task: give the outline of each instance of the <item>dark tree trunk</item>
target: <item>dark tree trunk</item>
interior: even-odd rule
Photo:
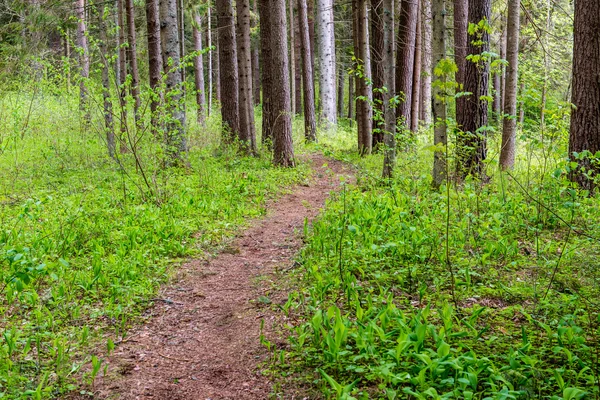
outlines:
[[[110,94],[109,65],[107,58],[103,56],[102,71],[102,87],[103,103],[104,127],[106,137],[108,153],[111,158],[114,158],[116,150],[113,115],[113,107]],[[101,51],[105,54],[109,54],[108,38],[107,31],[107,26],[105,18],[103,14],[103,7],[97,7],[100,20],[99,25],[101,45]]]
[[[467,49],[468,17],[468,6],[469,0],[454,0],[454,45],[455,61],[457,68],[455,79],[458,86],[457,91],[460,92],[464,91],[464,85]],[[466,114],[466,98],[463,96],[456,98],[456,121],[459,129],[464,129]]]
[[[303,80],[304,108],[305,136],[307,141],[316,141],[316,125],[314,87],[312,65],[310,50],[310,41],[308,25],[307,10],[306,0],[298,0],[298,11],[299,29],[301,45],[301,53]]]
[[[384,106],[383,101],[384,95],[381,89],[385,86],[384,81],[384,71],[385,67],[383,63],[384,53],[384,42],[383,21],[384,17],[383,12],[383,0],[372,0],[371,31],[371,41],[373,50],[371,56],[372,74],[373,88],[378,90],[373,91],[374,109],[383,114]],[[378,130],[373,132],[373,148],[383,142],[384,135],[383,130],[384,121],[376,121]]]
[[[214,84],[215,96],[216,99],[220,104],[221,100],[221,94],[220,71],[220,56],[219,58],[220,50],[219,42],[218,23],[218,15],[217,18],[217,32],[215,36],[215,49],[213,53],[213,80]]]
[[[294,63],[295,69],[294,75],[296,92],[293,95],[295,103],[295,110],[296,114],[302,114],[302,91],[301,87],[302,83],[301,52],[300,34],[299,27],[299,18],[295,17],[293,20],[294,32],[294,55],[295,59]],[[298,15],[297,4],[295,4],[294,9],[295,9],[294,14],[296,16]],[[288,0],[292,3],[296,2],[293,0]]]
[[[408,130],[411,126],[411,116],[412,94],[414,64],[416,35],[418,12],[418,2],[414,1],[402,1],[399,19],[399,27],[396,58],[396,92],[401,98],[396,111],[397,118],[400,119],[403,126],[403,130]]]
[[[225,143],[232,143],[240,130],[239,105],[237,56],[235,26],[235,20],[232,3],[232,0],[215,0],[218,21],[217,26],[218,33],[220,85],[221,93],[221,110],[223,125],[222,137]]]
[[[77,0],[76,4],[77,20],[77,40],[80,51],[80,73],[81,77],[80,82],[80,108],[83,112],[85,121],[89,122],[90,116],[88,101],[88,90],[86,86],[87,82],[86,82],[89,77],[90,63],[89,51],[87,37],[87,28],[85,20],[85,9],[86,5],[85,0]]]
[[[134,114],[136,122],[137,126],[140,121],[139,109],[141,104],[139,88],[139,75],[137,57],[136,30],[135,23],[135,13],[133,0],[125,0],[128,30],[128,37],[127,58],[129,62],[129,68],[131,75],[131,94],[134,100]]]
[[[393,0],[383,0],[382,24],[383,44],[382,62],[384,66],[383,77],[383,86],[390,89],[384,93],[383,98],[385,124],[384,127],[384,159],[382,176],[387,179],[392,177],[395,164],[396,154],[395,134],[396,130],[396,116],[390,100],[394,94],[393,89],[395,85],[394,46],[394,39],[395,13]]]
[[[117,0],[118,40],[119,51],[118,54],[118,68],[119,94],[120,118],[120,126],[119,147],[120,153],[127,153],[129,150],[127,143],[128,130],[127,121],[126,87],[127,77],[127,52],[125,21],[123,0]]]
[[[291,101],[289,89],[289,72],[288,57],[286,17],[286,5],[285,0],[271,0],[270,5],[272,57],[271,61],[272,75],[272,101],[273,113],[275,117],[273,128],[273,163],[278,166],[291,167],[295,165],[293,150],[291,115]]]
[[[208,81],[206,86],[208,91],[207,98],[207,116],[210,116],[212,109],[213,87],[213,62],[212,60],[213,50],[209,50],[207,54],[208,59],[207,62],[207,67],[208,71],[206,75]],[[208,48],[212,48],[212,33],[211,10],[210,3],[207,9],[207,44]]]
[[[447,107],[446,105],[447,95],[441,86],[437,85],[432,87],[432,97],[433,101],[432,114],[434,125],[434,145],[442,147],[441,151],[434,152],[433,173],[433,180],[432,184],[435,189],[439,188],[445,179],[447,179],[447,163],[445,151],[447,150]],[[446,0],[434,0],[432,4],[432,64],[433,68],[439,64],[441,60],[446,59]],[[432,75],[432,79],[438,79],[445,81],[448,77]]]
[[[255,154],[257,150],[256,145],[254,119],[254,105],[252,97],[252,93],[253,89],[250,32],[250,5],[249,0],[237,0],[237,32],[238,34],[237,47],[239,83],[239,105],[240,123],[239,138],[241,143],[246,151],[251,154]]]
[[[600,149],[600,4],[597,0],[577,0],[575,4],[573,64],[572,91],[572,102],[575,106],[571,115],[569,146],[569,153],[572,158],[576,159],[573,153],[588,151],[594,156]],[[597,180],[600,169],[597,162],[592,166],[588,157],[582,160],[577,160],[580,167],[571,174],[571,179],[576,182],[583,188],[589,190],[595,190],[594,181],[587,177],[586,172]]]
[[[307,0],[307,8],[308,24],[310,44],[310,50],[312,69],[314,75],[315,67],[314,63],[315,55],[315,36],[314,17],[315,13],[314,12],[314,0]],[[313,81],[314,84],[314,78]]]
[[[159,118],[158,111],[162,98],[162,94],[160,90],[160,85],[163,66],[161,52],[160,29],[160,22],[159,15],[158,0],[146,0],[146,11],[147,29],[148,51],[149,75],[150,88],[152,90],[150,103],[151,119],[150,125],[153,133],[156,135],[158,131]]]
[[[338,92],[337,96],[338,116],[339,118],[343,118],[344,108],[344,93],[345,77],[344,68],[342,64],[338,62]]]
[[[273,88],[271,39],[270,0],[258,0],[258,4],[260,19],[260,44],[261,52],[260,56],[262,64],[261,74],[262,86],[262,143],[268,145],[272,144],[273,138],[273,128],[275,120],[272,104],[272,94],[271,92]]]
[[[463,179],[470,174],[477,177],[484,178],[485,174],[483,162],[487,156],[486,139],[487,135],[485,129],[488,124],[488,102],[487,97],[489,93],[489,62],[482,56],[480,62],[467,61],[465,67],[465,76],[464,91],[472,94],[464,97],[466,101],[465,118],[462,128],[463,132],[459,135],[457,143],[458,159],[458,178]],[[469,23],[476,24],[485,19],[490,20],[491,8],[491,0],[471,0],[469,4]],[[485,52],[489,52],[489,33],[481,31],[469,36],[467,50],[469,55],[480,55]]]
[[[347,117],[350,121],[351,124],[354,117],[354,101],[355,103],[354,83],[355,79],[351,76],[349,76],[348,93],[349,91],[348,98],[348,112]]]
[[[259,53],[259,49],[260,45],[259,40],[253,40],[252,45],[252,68],[253,90],[253,97],[254,105],[261,105],[261,83],[260,72]],[[257,0],[253,0],[253,11],[251,23],[251,29],[255,29],[258,24],[258,9]]]
[[[356,114],[358,130],[358,150],[361,155],[371,154],[372,148],[372,110],[370,102],[372,98],[371,86],[369,82],[371,78],[370,63],[370,51],[368,29],[368,12],[366,0],[353,0],[353,7],[355,34],[355,54],[358,60],[358,68],[362,69],[362,76],[356,76],[357,95],[356,108]]]

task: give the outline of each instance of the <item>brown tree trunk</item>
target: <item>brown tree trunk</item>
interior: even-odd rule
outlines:
[[[349,91],[348,98],[348,112],[347,117],[350,121],[351,125],[354,117],[354,104],[355,100],[354,85],[355,80],[354,77],[350,76],[349,75],[348,93]]]
[[[338,62],[338,92],[337,96],[338,116],[339,118],[343,118],[344,108],[344,87],[345,83],[344,74],[344,69],[342,64]]]
[[[600,3],[596,0],[576,0],[575,5],[573,63],[572,92],[572,102],[574,106],[571,116],[569,144],[569,155],[579,163],[579,167],[571,175],[571,179],[576,182],[583,188],[591,191],[595,189],[595,181],[588,177],[596,178],[599,171],[598,163],[591,164],[589,158],[579,159],[574,155],[575,152],[580,153],[587,151],[594,155],[600,150],[600,10]]]
[[[153,133],[157,135],[158,131],[159,117],[158,112],[162,97],[160,86],[163,68],[161,52],[160,31],[160,22],[159,15],[158,0],[146,0],[147,39],[148,43],[149,85],[152,91],[150,103],[151,119],[150,125]]]
[[[139,75],[137,57],[136,30],[135,23],[135,13],[133,0],[125,0],[127,24],[128,26],[128,37],[127,58],[129,62],[129,69],[132,77],[131,84],[131,93],[134,100],[134,114],[137,126],[140,121],[139,109],[141,104],[139,89]]]
[[[314,17],[315,13],[314,12],[314,0],[307,0],[307,9],[308,21],[310,48],[311,61],[313,73],[314,76],[315,68],[314,62],[315,58],[315,36]],[[314,77],[313,80],[314,83]]]
[[[306,0],[298,0],[298,12],[299,28],[301,47],[301,54],[303,79],[304,109],[305,137],[307,141],[316,141],[316,123],[315,106],[314,87],[312,65],[310,50],[310,42],[307,12],[307,7]]]
[[[468,12],[469,0],[454,0],[454,47],[455,61],[457,68],[455,79],[458,86],[457,92],[464,92],[465,73],[467,50],[468,16]],[[465,119],[467,118],[466,111],[466,96],[461,96],[456,99],[456,121],[459,129],[464,129]]]
[[[358,66],[362,71],[362,75],[356,77],[357,95],[356,107],[357,113],[358,137],[358,150],[361,155],[371,154],[372,148],[372,111],[371,104],[372,94],[370,82],[371,78],[370,63],[370,52],[368,28],[368,17],[367,0],[353,0],[353,10],[355,17],[355,54],[358,60]]]
[[[258,4],[260,19],[260,42],[261,52],[260,56],[262,64],[261,75],[262,85],[262,144],[271,145],[273,140],[273,128],[275,120],[275,116],[272,103],[273,78],[272,73],[272,56],[271,39],[270,0],[258,0]]]
[[[413,133],[417,133],[420,113],[419,114],[421,79],[421,74],[422,38],[421,30],[422,22],[420,6],[421,2],[417,1],[417,17],[416,34],[414,60],[412,90],[411,119],[410,129]]]
[[[396,58],[396,92],[400,97],[400,102],[396,110],[397,116],[401,121],[404,130],[408,130],[411,126],[411,113],[415,49],[418,12],[418,3],[415,1],[402,1],[399,19],[399,27]]]
[[[179,52],[182,60],[185,56],[185,28],[184,23],[185,19],[184,8],[184,0],[177,0],[177,20],[179,39]],[[185,72],[186,72],[184,67],[180,69],[181,77],[181,81],[185,83],[186,77]],[[185,85],[182,87],[184,99],[185,97]],[[133,1],[129,0],[127,1]],[[185,102],[184,105],[185,108]]]
[[[289,10],[289,17],[288,21],[289,33],[289,50],[290,48],[289,54],[290,76],[291,78],[289,83],[291,91],[290,90],[291,98],[291,112],[293,117],[297,112],[295,99],[296,91],[296,78],[295,80],[296,71],[295,60],[296,62],[295,53],[295,44],[294,19],[293,4],[293,0],[288,0]]]
[[[240,130],[239,107],[239,100],[237,56],[234,12],[233,11],[232,0],[216,0],[217,24],[219,52],[219,77],[221,93],[221,110],[223,125],[222,136],[225,143],[232,143]]]
[[[383,8],[382,30],[383,36],[383,55],[382,62],[384,66],[383,77],[383,85],[390,90],[384,92],[383,99],[385,124],[384,129],[384,157],[383,170],[382,174],[383,178],[392,178],[394,169],[396,157],[396,145],[395,141],[396,123],[396,116],[395,111],[390,103],[390,99],[394,96],[393,88],[395,87],[394,45],[395,9],[393,0],[383,0],[382,6]]]
[[[271,0],[270,5],[272,57],[271,61],[272,84],[273,86],[271,90],[273,113],[275,117],[273,128],[273,163],[278,166],[291,167],[295,165],[293,150],[291,115],[291,99],[289,89],[289,70],[288,59],[286,16],[286,5],[285,0]]]
[[[434,126],[434,145],[442,148],[434,152],[433,175],[433,187],[438,189],[446,178],[447,180],[447,164],[446,155],[443,151],[447,152],[447,108],[446,104],[447,96],[439,85],[435,85],[432,90],[433,105],[432,109]],[[432,9],[432,24],[433,32],[432,43],[433,67],[437,66],[440,62],[446,58],[446,0],[433,0]],[[432,78],[443,81],[449,78],[442,76],[433,76]]]
[[[207,67],[208,71],[206,75],[207,79],[207,87],[208,91],[207,100],[207,116],[210,116],[212,109],[213,87],[213,63],[212,58],[213,50],[209,50],[207,53],[208,60],[207,61]],[[210,3],[207,8],[207,45],[209,49],[212,47],[212,31],[211,12],[211,8]]]
[[[499,161],[500,167],[504,170],[512,168],[515,161],[517,123],[516,119],[517,105],[518,65],[519,41],[520,19],[520,0],[508,0],[508,7],[507,30],[507,59],[508,63],[506,79],[505,106],[504,113],[508,117],[503,119],[503,123],[502,142]]]
[[[102,57],[102,87],[103,103],[104,127],[106,137],[108,153],[111,158],[114,158],[116,149],[115,142],[114,124],[113,117],[113,107],[110,94],[109,63],[106,57]],[[99,15],[99,25],[101,45],[100,48],[103,54],[109,54],[108,38],[107,31],[107,26],[102,7],[96,7]]]
[[[295,64],[294,75],[296,92],[291,95],[294,97],[293,101],[295,101],[295,108],[296,114],[302,114],[302,94],[303,92],[301,88],[302,83],[301,52],[300,34],[299,27],[299,18],[295,17],[293,20],[294,30],[294,55],[295,59],[294,66]],[[292,3],[294,3],[295,15],[299,14],[295,0],[288,0]]]
[[[217,17],[217,32],[215,36],[215,50],[213,53],[213,80],[214,84],[215,96],[216,99],[220,104],[221,100],[221,94],[220,71],[220,56],[219,58],[220,50],[219,40],[218,23],[218,14]]]
[[[465,69],[465,76],[464,91],[472,94],[465,96],[466,104],[465,119],[463,126],[463,131],[459,136],[457,143],[458,159],[458,178],[463,179],[469,174],[481,178],[485,178],[484,164],[487,154],[486,142],[487,134],[485,130],[488,124],[488,102],[489,62],[484,56],[477,63],[470,61],[466,62]],[[491,10],[491,0],[471,0],[469,4],[469,23],[476,24],[485,19],[490,20]],[[469,55],[481,55],[489,51],[489,33],[485,31],[481,31],[469,36],[467,51]]]
[[[170,115],[166,124],[166,139],[167,153],[169,158],[168,163],[177,164],[181,163],[182,152],[187,151],[187,145],[185,135],[185,122],[184,99],[182,92],[183,81],[181,73],[180,36],[178,30],[177,15],[177,0],[163,0],[160,4],[161,34],[161,41],[162,51],[166,59],[170,61],[171,65],[166,72],[166,90],[165,97],[168,111]]]
[[[237,45],[238,55],[239,93],[239,124],[240,122],[239,137],[240,141],[247,152],[251,154],[255,154],[257,150],[256,146],[254,116],[254,105],[252,97],[253,88],[252,69],[250,34],[250,5],[249,0],[237,0],[237,28],[238,38]]]
[[[204,76],[203,58],[202,53],[203,48],[202,43],[202,20],[197,10],[194,10],[193,38],[194,40],[194,50],[197,54],[194,58],[194,72],[197,108],[197,120],[200,125],[204,125],[206,116],[205,107],[206,100],[205,99]]]
[[[432,40],[432,5],[430,0],[422,0],[421,4],[422,10],[422,22],[421,26],[422,38],[422,63],[421,86],[420,121],[421,119],[427,128],[431,125],[432,111],[432,49],[433,45]]]
[[[118,42],[119,49],[118,56],[118,67],[119,95],[120,117],[120,124],[119,147],[120,153],[127,153],[129,150],[127,143],[128,130],[127,121],[126,87],[127,77],[127,66],[126,35],[124,11],[124,7],[123,0],[117,0]],[[164,56],[161,50],[161,54]]]
[[[253,90],[253,101],[256,106],[261,104],[261,90],[260,86],[261,80],[260,76],[259,53],[259,49],[260,45],[259,40],[253,40],[251,44],[252,46],[251,54],[252,60],[252,68]],[[258,9],[257,0],[253,0],[253,12],[251,22],[251,30],[255,30],[258,23]]]
[[[371,56],[372,74],[373,88],[376,89],[373,94],[374,109],[384,115],[384,103],[383,105],[384,94],[381,89],[385,86],[384,81],[384,65],[383,61],[384,55],[384,42],[383,21],[384,17],[383,12],[383,0],[372,0],[371,31],[372,37],[371,39],[373,51]],[[376,147],[383,142],[384,136],[383,128],[385,121],[374,121],[377,125],[377,131],[373,133],[373,147]]]

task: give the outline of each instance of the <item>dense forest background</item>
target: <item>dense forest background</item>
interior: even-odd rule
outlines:
[[[265,365],[275,383],[274,391],[284,397],[290,381],[311,398],[368,398],[563,399],[600,398],[600,319],[599,306],[600,204],[597,197],[600,163],[600,2],[596,0],[214,0],[74,0],[0,0],[0,398],[60,398],[76,392],[93,398],[96,378],[107,371],[106,360],[184,259],[220,248],[250,219],[266,214],[269,202],[311,176],[310,156],[319,152],[353,166],[357,182],[343,182],[317,221],[304,229],[305,246],[281,288],[289,299],[281,305],[261,298],[288,321],[280,327],[286,344],[277,346],[261,335],[261,341],[273,355]]]

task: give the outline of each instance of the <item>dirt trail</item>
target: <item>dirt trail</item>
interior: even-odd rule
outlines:
[[[315,155],[312,156],[314,175],[308,186],[297,186],[294,190],[269,206],[269,214],[263,219],[257,220],[234,240],[227,251],[208,259],[194,260],[183,265],[174,284],[164,289],[159,297],[168,300],[159,302],[149,310],[150,318],[145,324],[129,333],[129,339],[117,347],[110,359],[109,374],[96,385],[96,397],[103,399],[195,399],[267,399],[271,390],[270,382],[258,371],[258,364],[266,357],[266,350],[259,342],[261,311],[255,302],[264,291],[256,278],[271,273],[276,266],[290,266],[292,258],[301,246],[301,233],[305,218],[311,219],[316,216],[331,191],[340,187],[340,175],[350,175],[344,164]]]

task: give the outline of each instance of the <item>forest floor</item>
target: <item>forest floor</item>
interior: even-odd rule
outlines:
[[[261,328],[267,336],[277,322],[276,317],[261,303],[275,301],[264,295],[271,291],[270,277],[276,272],[294,267],[294,256],[302,245],[301,235],[305,221],[316,217],[331,192],[339,188],[342,177],[351,175],[351,171],[343,163],[315,154],[311,158],[314,173],[308,185],[294,187],[290,192],[269,206],[267,216],[254,222],[221,251],[211,257],[192,260],[181,266],[173,283],[163,289],[156,298],[154,305],[146,312],[147,320],[142,326],[134,328],[108,359],[108,373],[97,381],[94,390],[96,397],[105,399],[267,399],[272,389],[269,379],[260,372],[260,365],[269,355],[269,351],[260,342]],[[281,293],[282,301],[286,301],[285,294]]]

